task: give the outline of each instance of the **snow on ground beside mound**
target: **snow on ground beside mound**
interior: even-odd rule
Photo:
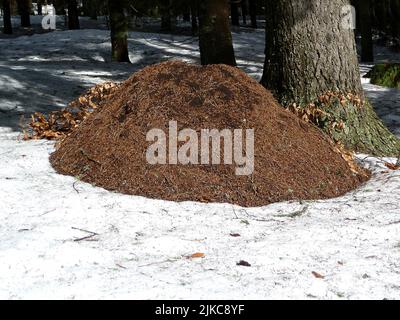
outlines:
[[[53,143],[45,141],[17,141],[20,114],[38,111],[45,112],[65,105],[88,87],[99,82],[124,79],[133,71],[160,60],[190,56],[190,61],[198,61],[197,42],[194,38],[138,33],[130,34],[130,54],[134,65],[109,63],[109,46],[108,31],[83,30],[45,34],[0,41],[0,298],[128,298],[132,299],[183,298],[227,299],[306,298],[400,299],[400,172],[387,169],[382,159],[359,157],[374,173],[372,180],[357,190],[343,197],[331,200],[299,203],[281,203],[259,208],[245,209],[222,204],[176,203],[115,194],[55,173],[48,161],[48,156],[54,150]],[[258,30],[250,36],[246,33],[234,34],[240,67],[258,78],[262,73],[264,33]],[[370,85],[366,81],[364,85],[368,95],[379,103],[386,100],[393,129],[400,128],[397,119],[399,92]],[[196,252],[205,253],[204,258],[186,259]],[[241,259],[249,262],[252,267],[236,266]]]

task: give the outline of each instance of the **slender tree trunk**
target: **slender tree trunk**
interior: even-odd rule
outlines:
[[[242,20],[244,25],[247,25],[247,19],[248,9],[247,2],[246,0],[242,0],[241,2],[242,16]]]
[[[273,92],[283,105],[292,108],[316,108],[324,110],[324,116],[314,121],[337,141],[341,141],[347,147],[357,151],[381,155],[397,155],[400,149],[399,140],[394,137],[377,117],[372,108],[365,100],[361,84],[353,30],[349,26],[343,16],[342,8],[350,3],[346,0],[310,0],[306,2],[298,0],[267,0],[266,58],[262,84]]]
[[[65,6],[64,0],[56,0],[52,2],[54,3],[53,4],[57,15],[61,15],[59,16],[65,15],[65,8],[64,4]]]
[[[79,29],[80,29],[79,16],[79,14],[77,0],[68,0],[68,27],[70,30]]]
[[[127,18],[124,11],[125,4],[118,3],[114,0],[108,0],[109,11],[110,15],[111,40],[112,44],[112,60],[119,62],[130,62],[129,58],[128,45],[128,23]]]
[[[239,0],[230,0],[231,12],[231,19],[232,25],[237,26],[239,26],[240,25],[239,20],[238,1]]]
[[[400,0],[391,0],[391,23],[392,35],[397,38],[399,38],[400,36]]]
[[[219,64],[236,65],[235,57],[232,42],[232,37],[229,24],[228,1],[226,0],[201,0],[199,6],[200,31],[199,38],[201,58],[201,62],[203,65],[212,64]]]
[[[98,0],[86,0],[84,3],[88,16],[93,20],[97,20],[97,18],[99,2]]]
[[[43,5],[42,1],[38,0],[37,3],[37,7],[38,15],[42,15],[43,14],[42,11],[42,5]]]
[[[18,11],[20,15],[21,19],[21,27],[27,28],[25,27],[31,27],[30,18],[31,3],[30,0],[17,0]]]
[[[361,48],[362,46],[361,55],[361,62],[374,62],[373,41],[372,36],[371,13],[371,0],[360,0],[359,3],[359,16],[361,36],[362,37],[361,42]]]
[[[374,0],[375,16],[375,23],[378,29],[383,32],[387,33],[388,29],[388,10],[386,0]]]
[[[192,33],[193,35],[197,34],[198,30],[198,0],[193,0],[191,1],[190,2],[191,21],[192,23]]]
[[[257,28],[257,0],[249,0],[249,11],[251,22],[251,27],[253,28]]]
[[[160,4],[161,22],[161,30],[164,31],[171,31],[172,29],[172,22],[171,5],[171,1],[169,0],[160,0]]]
[[[3,19],[4,26],[3,33],[6,34],[12,34],[11,12],[10,4],[10,0],[2,0],[2,5],[4,14]]]

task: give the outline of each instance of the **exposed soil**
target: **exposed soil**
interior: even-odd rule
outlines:
[[[305,200],[330,198],[342,195],[356,188],[369,178],[369,173],[346,161],[332,141],[315,126],[305,122],[280,106],[270,92],[239,69],[223,65],[200,67],[176,61],[172,61],[148,67],[134,74],[112,95],[104,100],[99,108],[59,144],[58,148],[51,156],[51,163],[59,173],[75,176],[82,180],[110,190],[140,196],[177,201],[225,202],[246,206],[260,206],[280,201],[300,199]],[[238,165],[150,165],[146,159],[146,150],[153,142],[146,141],[146,135],[150,129],[159,128],[168,133],[168,121],[177,121],[178,129],[191,128],[198,132],[202,129],[255,129],[255,170],[251,176],[238,176],[234,173]]]

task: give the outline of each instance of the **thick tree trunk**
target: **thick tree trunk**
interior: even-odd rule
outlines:
[[[68,28],[71,30],[80,29],[79,17],[79,13],[78,9],[77,0],[68,0]]]
[[[18,11],[21,18],[21,27],[31,27],[30,18],[31,3],[30,0],[17,0]]]
[[[4,14],[3,19],[4,26],[3,33],[6,34],[12,34],[11,12],[10,4],[10,0],[2,0],[2,5]]]
[[[371,0],[360,0],[359,3],[359,16],[361,36],[362,37],[361,42],[361,62],[374,62],[373,41],[372,36],[371,13]]]
[[[253,28],[257,28],[257,0],[249,0],[249,11],[251,22],[251,27]]]
[[[229,24],[228,1],[226,0],[202,0],[199,4],[199,13],[200,31],[199,38],[201,58],[201,62],[203,65],[212,64],[219,64],[236,65],[235,57],[232,42],[232,37]]]
[[[110,19],[111,38],[112,46],[112,60],[119,62],[130,62],[129,58],[128,45],[128,22],[124,12],[124,5],[121,5],[121,3],[116,3],[116,1],[108,0]]]
[[[231,19],[232,25],[237,26],[239,26],[240,25],[239,20],[238,1],[239,0],[230,0],[231,14]]]
[[[299,106],[306,108],[314,108],[317,104],[319,109],[323,109],[327,115],[317,121],[320,126],[336,140],[343,142],[349,148],[362,152],[378,154],[396,154],[399,149],[399,142],[384,126],[379,120],[369,104],[365,102],[361,84],[353,30],[349,26],[342,10],[350,2],[345,0],[311,0],[306,2],[298,0],[267,0],[266,58],[262,84],[273,92],[283,105],[288,107]],[[346,98],[350,93],[352,98]],[[325,123],[327,117],[330,123]],[[359,98],[361,103],[357,102]]]

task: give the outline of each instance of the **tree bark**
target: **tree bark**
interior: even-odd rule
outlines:
[[[197,34],[198,30],[198,0],[193,0],[191,1],[190,2],[191,21],[192,25],[192,33],[193,35]]]
[[[359,3],[359,16],[361,36],[361,62],[373,62],[374,60],[373,41],[372,36],[371,13],[371,0],[360,0]]]
[[[68,28],[71,30],[80,29],[79,16],[79,14],[77,0],[68,0]]]
[[[28,28],[26,27],[31,27],[30,19],[30,15],[31,5],[30,0],[17,0],[17,5],[19,14],[21,18],[21,27]]]
[[[3,19],[4,26],[3,33],[6,34],[12,34],[11,12],[10,4],[10,0],[2,0],[2,5],[4,14]]]
[[[129,58],[128,45],[128,23],[127,18],[124,12],[125,5],[122,5],[114,0],[108,0],[109,11],[110,15],[111,43],[112,41],[112,60],[119,62],[130,62]]]
[[[391,19],[391,24],[392,34],[395,38],[399,38],[400,36],[400,0],[391,0],[391,14],[392,12]]]
[[[171,31],[172,29],[172,22],[171,5],[171,1],[169,0],[160,0],[160,4],[161,22],[161,30],[164,31]]]
[[[66,14],[65,11],[65,6],[64,0],[54,0],[53,3],[56,13],[56,14],[61,16]]]
[[[247,7],[247,2],[246,0],[242,0],[241,2],[242,16],[242,20],[244,25],[247,25],[247,13],[248,9],[247,11],[248,5]]]
[[[226,0],[202,0],[199,4],[199,14],[200,30],[199,39],[201,58],[201,62],[203,65],[212,64],[225,64],[235,66],[236,62],[234,52],[232,41],[232,37],[229,24],[228,1]]]
[[[253,28],[257,28],[257,0],[249,0],[249,11],[251,22],[251,27]]]
[[[42,1],[38,0],[37,3],[37,7],[38,15],[42,15],[43,14],[42,11],[42,5],[43,5]]]
[[[238,0],[230,0],[231,12],[231,19],[232,25],[237,26],[239,26],[240,25],[239,20],[238,3]]]
[[[357,151],[376,154],[396,154],[400,148],[399,141],[386,129],[364,97],[361,82],[353,30],[348,25],[342,11],[343,7],[350,4],[348,0],[310,0],[306,2],[298,0],[267,0],[266,57],[263,76],[261,82],[266,88],[270,89],[284,106],[295,106],[308,107],[316,104],[328,114],[329,119],[333,119],[326,131],[336,140],[343,142],[346,147]],[[325,103],[319,103],[323,96],[333,92],[337,93],[337,99],[327,99]],[[362,107],[350,99],[343,99],[349,95],[359,97]],[[341,106],[346,103],[346,107]]]

